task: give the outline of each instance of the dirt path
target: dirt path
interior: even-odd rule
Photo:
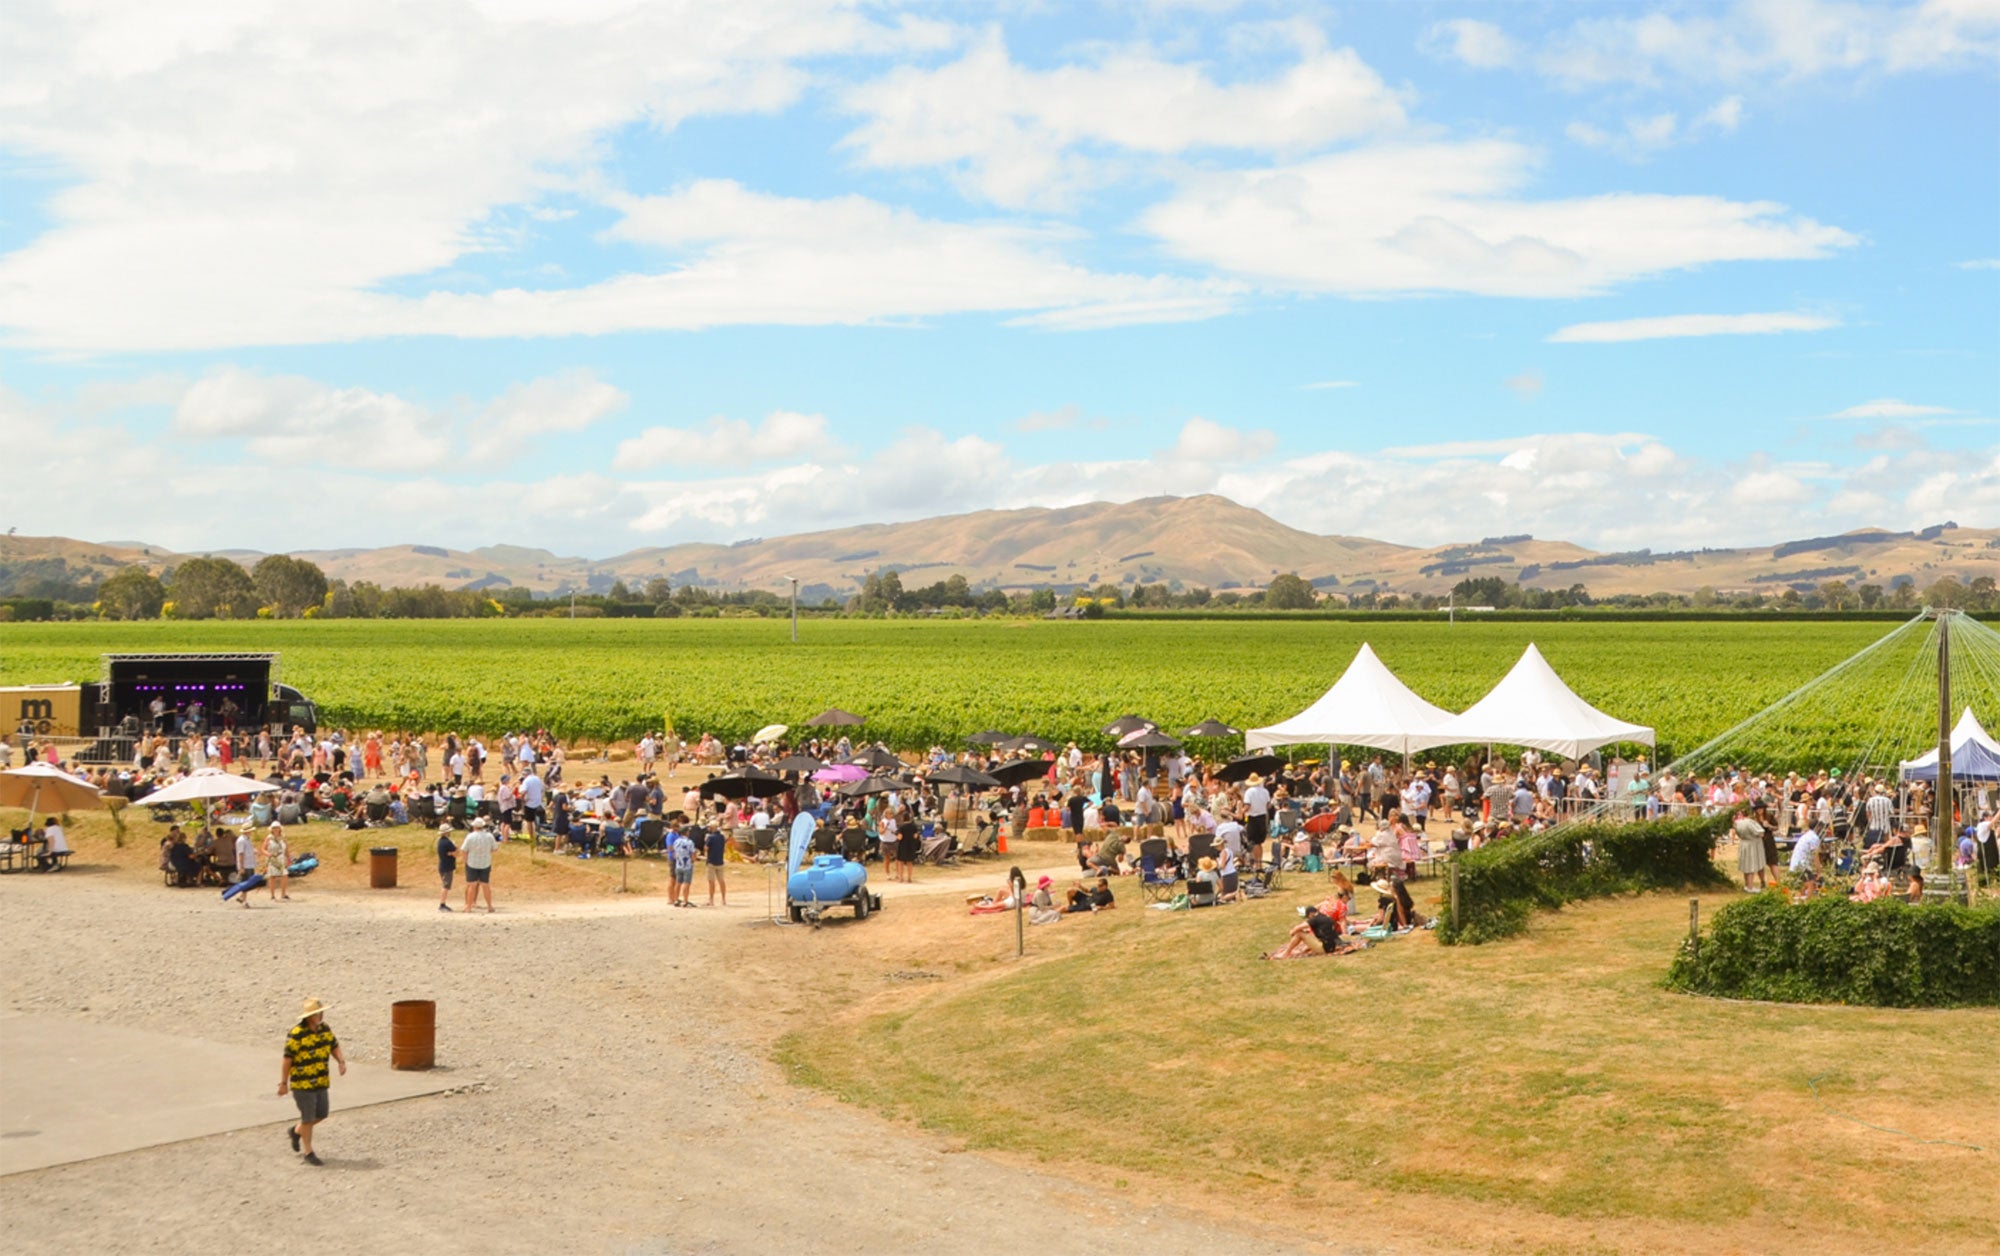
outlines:
[[[270,1126],[8,1178],[0,1251],[244,1252],[315,1246],[329,1251],[455,1253],[1007,1252],[1285,1252],[1286,1238],[960,1151],[947,1141],[893,1126],[786,1083],[765,1052],[777,1032],[811,1010],[816,972],[836,982],[877,981],[899,947],[923,953],[916,920],[886,926],[863,957],[833,929],[817,932],[765,923],[761,878],[741,877],[730,909],[673,911],[659,895],[514,902],[500,877],[502,913],[489,918],[435,912],[433,890],[379,894],[301,883],[290,904],[224,908],[211,892],[168,893],[130,873],[0,878],[0,916],[8,920],[17,958],[0,967],[0,997],[9,1008],[133,1025],[272,1049],[302,994],[320,994],[352,1058],[386,1061],[390,1000],[437,998],[440,1058],[461,1085],[455,1093],[348,1112],[336,1111],[318,1140],[328,1166],[314,1171],[289,1155],[282,1131],[290,1105],[272,1096]],[[980,888],[1000,875],[991,867],[915,887],[928,895]],[[259,1073],[242,1084],[262,1092],[276,1081]]]

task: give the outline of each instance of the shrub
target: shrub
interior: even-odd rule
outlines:
[[[1795,903],[1771,891],[1730,905],[1719,911],[1697,949],[1684,941],[1666,979],[1670,988],[1723,997],[1790,1002],[1858,1004],[1889,1007],[2000,1005],[2000,909],[1942,904],[1914,905],[1894,900],[1860,903],[1836,896]]]
[[[1531,836],[1504,840],[1457,856],[1459,909],[1454,917],[1448,892],[1438,928],[1439,940],[1448,944],[1487,942],[1523,931],[1534,908],[1553,909],[1580,899],[1652,890],[1727,885],[1729,880],[1713,863],[1714,843],[1734,818],[1731,812],[1631,823],[1574,824]]]

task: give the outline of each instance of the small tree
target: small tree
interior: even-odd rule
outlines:
[[[328,590],[327,578],[316,564],[284,554],[273,554],[259,561],[250,574],[258,599],[280,616],[296,616],[308,607],[322,605]]]
[[[191,619],[246,617],[255,613],[256,593],[250,574],[234,561],[221,558],[190,558],[175,569],[168,591],[174,603],[176,617]]]
[[[98,600],[104,613],[115,618],[130,620],[155,618],[159,616],[166,596],[165,587],[159,579],[143,567],[132,565],[120,569],[102,583],[98,590]]]
[[[1275,576],[1265,593],[1265,604],[1274,609],[1288,610],[1309,609],[1316,605],[1317,598],[1312,586],[1295,572]]]

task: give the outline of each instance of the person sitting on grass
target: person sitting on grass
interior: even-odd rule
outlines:
[[[1109,831],[1103,839],[1098,842],[1090,861],[1091,869],[1112,875],[1120,875],[1123,871],[1123,864],[1126,846],[1124,837],[1116,831]]]
[[[1913,865],[1910,870],[1909,882],[1906,892],[1906,898],[1909,903],[1921,905],[1924,898],[1924,881],[1921,868]]]
[[[1088,895],[1089,910],[1096,912],[1116,907],[1115,898],[1106,878],[1100,876],[1095,887],[1091,888]]]
[[[1354,949],[1341,935],[1337,922],[1314,906],[1303,907],[1304,919],[1291,929],[1287,943],[1277,950],[1263,955],[1264,959],[1279,960],[1347,953]]]
[[[1037,888],[1030,902],[1029,923],[1037,925],[1049,924],[1060,920],[1064,913],[1055,907],[1052,892],[1053,879],[1045,875],[1039,879]]]

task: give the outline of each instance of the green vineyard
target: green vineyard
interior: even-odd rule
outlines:
[[[1886,633],[1882,623],[1412,623],[1171,621],[1067,623],[1008,620],[835,620],[806,622],[796,646],[779,619],[79,623],[0,626],[0,684],[95,679],[103,651],[272,649],[281,653],[284,678],[318,700],[329,719],[343,726],[491,732],[540,725],[567,739],[625,738],[667,720],[684,736],[742,737],[766,722],[796,723],[833,704],[867,715],[867,734],[902,748],[958,744],[966,734],[987,727],[1104,745],[1098,730],[1117,715],[1136,712],[1175,730],[1214,715],[1242,729],[1288,716],[1322,694],[1366,639],[1405,682],[1431,701],[1458,710],[1483,694],[1533,640],[1582,697],[1615,715],[1655,725],[1666,756],[1691,749]],[[1892,683],[1879,680],[1755,757],[1841,764],[1870,743]]]

